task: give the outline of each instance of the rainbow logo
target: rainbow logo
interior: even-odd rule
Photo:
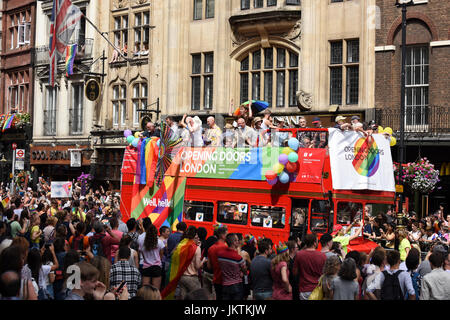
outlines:
[[[374,175],[377,171],[379,167],[380,163],[380,159],[379,150],[377,144],[372,136],[368,136],[367,138],[361,138],[356,141],[354,148],[354,158],[352,163],[355,169],[359,174],[363,176],[370,177]]]

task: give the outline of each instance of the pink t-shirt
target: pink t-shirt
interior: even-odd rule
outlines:
[[[299,282],[299,292],[312,292],[317,285],[319,279],[322,274],[323,266],[326,260],[326,256],[324,253],[317,251],[312,251],[304,249],[299,251],[295,257],[294,266],[298,270]]]
[[[275,268],[271,268],[271,274],[273,282],[273,291],[272,298],[275,300],[292,300],[292,293],[287,293],[285,285],[282,280],[281,269],[284,267],[286,267],[287,278],[289,278],[289,270],[286,262],[282,261],[275,266]]]
[[[117,244],[112,244],[111,247],[111,258],[115,258],[116,254],[119,248],[119,245]],[[114,235],[115,235],[121,239],[124,233],[118,230],[111,230]]]
[[[144,243],[145,237],[143,237],[138,240],[139,244],[139,250],[142,256],[143,260],[143,268],[147,268],[155,265],[159,266],[163,266],[162,265],[160,254],[160,251],[164,249],[166,247],[165,246],[162,240],[158,239],[157,247],[154,249],[147,250],[144,245]]]

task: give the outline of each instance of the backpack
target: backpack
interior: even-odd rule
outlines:
[[[402,271],[403,270],[399,270],[392,274],[388,273],[385,269],[383,272],[385,278],[381,288],[381,300],[404,300],[404,298],[400,285],[399,279],[399,275]]]
[[[106,257],[106,256],[103,249],[102,241],[105,236],[106,235],[102,235],[98,236],[94,235],[91,239],[90,243],[92,254],[95,256],[101,256]]]

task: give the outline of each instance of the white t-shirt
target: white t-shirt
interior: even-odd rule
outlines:
[[[21,215],[21,213],[23,209],[14,209],[14,214],[18,216],[18,219],[20,219]]]
[[[160,256],[160,252],[165,246],[163,242],[159,238],[158,240],[157,247],[154,249],[149,250],[145,249],[144,243],[145,237],[141,237],[142,235],[138,238],[139,250],[142,254],[143,268],[147,268],[155,265],[162,266],[161,258]]]

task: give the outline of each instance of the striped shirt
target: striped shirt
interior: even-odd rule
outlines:
[[[241,266],[245,265],[244,259],[238,254],[236,250],[235,250],[228,247],[218,252],[218,262],[220,266],[222,274],[222,286],[228,286],[240,283],[242,282],[242,277],[243,275],[241,271]]]

